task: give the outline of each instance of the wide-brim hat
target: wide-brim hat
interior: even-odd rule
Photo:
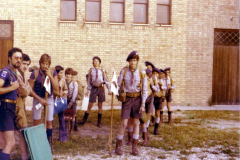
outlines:
[[[146,65],[151,65],[153,69],[154,67],[155,69],[155,67],[151,62],[147,61],[145,61],[145,65],[148,66]]]
[[[158,72],[159,74],[160,70],[157,68],[153,68],[153,71],[151,72]]]
[[[164,70],[166,73],[167,70],[171,70],[171,68],[169,67],[167,68],[165,68]]]
[[[161,71],[159,72],[163,72],[166,76],[168,74],[162,69],[158,69]]]

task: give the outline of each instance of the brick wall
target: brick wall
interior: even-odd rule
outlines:
[[[172,26],[168,27],[160,27],[155,25],[156,21],[156,4],[157,0],[151,0],[149,4],[149,25],[133,25],[133,0],[126,1],[125,10],[125,23],[117,25],[115,24],[109,24],[110,5],[108,0],[102,0],[102,9],[101,23],[97,23],[89,24],[85,23],[85,0],[79,0],[77,3],[77,22],[68,23],[66,22],[60,22],[60,0],[24,0],[18,1],[10,0],[6,1],[0,0],[0,20],[14,20],[14,46],[21,48],[25,53],[30,55],[33,65],[37,65],[41,54],[46,53],[50,54],[52,58],[52,66],[61,65],[65,68],[70,67],[74,68],[79,74],[79,78],[86,86],[85,76],[92,65],[92,57],[98,55],[102,60],[102,65],[108,72],[108,76],[112,78],[112,68],[119,74],[120,69],[127,64],[126,59],[127,55],[133,50],[137,50],[140,55],[140,64],[144,67],[144,61],[148,60],[152,62],[159,68],[171,67],[173,76],[176,82],[176,90],[173,96],[173,103],[181,105],[191,104],[192,105],[205,105],[212,92],[212,68],[213,46],[213,34],[214,28],[230,28],[239,29],[238,13],[239,9],[238,0],[232,0],[228,1],[222,0],[217,1],[207,0],[172,0]],[[110,105],[110,96],[107,96],[107,103],[104,105]],[[31,105],[31,98],[27,98],[27,105]],[[234,17],[232,22],[229,19],[230,15]],[[115,105],[120,103],[115,100]]]

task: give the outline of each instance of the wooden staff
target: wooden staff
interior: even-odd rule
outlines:
[[[109,144],[110,150],[109,154],[111,155],[112,151],[112,132],[113,118],[113,99],[114,95],[112,92],[112,96],[111,107],[111,122],[110,131]]]
[[[47,113],[48,105],[49,104],[45,105],[44,112],[44,119],[45,129],[46,131],[47,123]],[[47,103],[48,97],[48,93],[49,92],[45,91],[45,99]]]

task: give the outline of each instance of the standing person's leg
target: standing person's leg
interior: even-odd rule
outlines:
[[[130,118],[128,121],[127,127],[128,129],[128,143],[127,141],[126,145],[132,145],[133,137],[133,119]]]
[[[169,92],[170,92],[169,94],[166,98],[167,103],[168,115],[168,123],[170,123],[171,125],[172,121],[172,117],[171,104],[172,99],[171,94],[170,90]]]
[[[102,127],[101,121],[102,117],[102,103],[105,102],[105,92],[104,87],[98,87],[98,120],[97,125],[98,127]]]
[[[37,99],[33,98],[33,102],[32,113],[33,122],[33,126],[37,126],[38,125],[42,122],[41,120],[41,116],[42,108],[36,109],[36,107],[35,106],[40,103],[39,102]]]
[[[47,128],[46,126],[47,130],[46,131],[48,140],[52,151],[52,134],[53,128],[52,130],[53,126],[53,121],[54,107],[54,103],[53,96],[50,97],[48,97],[47,104],[48,102],[47,115]]]
[[[5,140],[4,140],[2,132],[0,132],[0,154],[1,154],[3,149],[5,145]]]
[[[59,124],[59,141],[64,142],[68,141],[67,140],[67,132],[65,124],[64,116],[64,112],[60,112],[59,114],[58,112]]]
[[[27,145],[22,133],[19,129],[18,131],[19,135],[19,144],[21,152],[22,158],[22,160],[28,160]]]
[[[15,145],[15,131],[6,131],[2,132],[3,134],[3,138],[5,142],[5,147],[4,147],[0,156],[0,159],[3,160],[9,160],[11,152]]]
[[[121,148],[122,144],[122,140],[124,136],[124,132],[126,128],[128,123],[128,119],[122,119],[121,121],[121,125],[120,125],[117,138],[116,142],[116,146],[115,153],[118,155],[122,155],[122,151]]]

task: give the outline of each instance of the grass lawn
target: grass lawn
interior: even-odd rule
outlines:
[[[239,122],[239,111],[176,111],[172,114],[179,112],[185,116],[174,117],[173,121],[174,125],[165,124],[161,124],[159,128],[159,135],[152,135],[154,126],[150,126],[149,129],[150,136],[149,147],[171,151],[177,150],[182,155],[188,155],[194,152],[189,151],[194,147],[207,148],[221,145],[220,152],[227,154],[231,157],[239,157],[239,135],[238,130],[230,130],[214,128],[205,125],[207,120],[223,120]],[[96,126],[97,122],[97,111],[91,111],[87,121],[84,126],[78,126],[78,132],[74,132],[68,139],[68,143],[58,142],[58,117],[54,116],[53,149],[53,155],[72,155],[70,156],[81,155],[87,155],[92,153],[101,155],[102,150],[106,152],[109,150],[109,137],[111,114],[111,110],[104,110],[102,122],[103,127],[99,128]],[[115,142],[121,118],[120,119],[121,110],[114,110],[113,131],[113,150],[115,150]],[[11,155],[11,159],[21,159],[20,150],[18,144]],[[30,127],[32,125],[31,112],[27,111],[28,122]],[[77,120],[82,119],[84,112],[79,110],[77,113]],[[158,157],[164,159],[165,155],[161,155]],[[164,118],[165,120],[167,115],[164,111]],[[186,159],[183,156],[182,159]]]

